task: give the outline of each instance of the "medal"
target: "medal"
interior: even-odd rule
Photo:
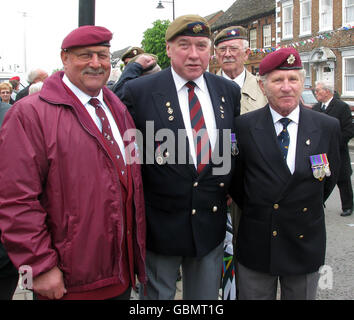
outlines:
[[[321,181],[327,176],[328,178],[331,174],[331,172],[329,166],[327,155],[324,153],[325,154],[321,154],[310,156],[310,160],[313,173],[313,176],[320,181]]]
[[[324,164],[324,170],[325,176],[329,177],[330,175],[331,177],[331,171],[329,166],[328,157],[327,159],[327,154],[322,154],[322,156]]]
[[[157,153],[156,158],[156,163],[159,165],[163,165],[164,163],[164,159],[161,153],[160,147],[160,143],[158,143]]]
[[[235,133],[231,133],[230,139],[231,141],[231,154],[234,156],[236,156],[239,152],[237,145],[236,135]]]

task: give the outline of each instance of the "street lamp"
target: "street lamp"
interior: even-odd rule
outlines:
[[[173,20],[175,20],[175,7],[174,0],[170,1],[164,1],[160,0],[158,3],[157,9],[163,9],[165,8],[162,3],[163,2],[168,3],[172,3],[173,9]]]

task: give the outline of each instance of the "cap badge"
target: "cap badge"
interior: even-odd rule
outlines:
[[[137,50],[134,50],[133,53],[135,55],[137,55]]]
[[[196,34],[201,32],[202,30],[203,32],[203,27],[199,24],[195,25],[193,28],[193,32],[196,33]]]
[[[288,58],[287,60],[288,64],[292,65],[293,64],[295,63],[296,59],[294,55],[292,53]]]

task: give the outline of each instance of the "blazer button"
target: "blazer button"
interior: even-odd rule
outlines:
[[[226,185],[224,183],[220,183],[219,185],[220,187],[224,187]]]
[[[302,210],[304,213],[308,211],[308,208],[303,208],[303,210]]]
[[[302,239],[304,238],[304,235],[298,235],[300,236],[297,238]]]
[[[276,211],[277,210],[279,209],[279,204],[274,204],[273,207]]]
[[[217,206],[214,206],[212,210],[214,213],[217,212],[218,209]]]
[[[274,236],[272,237],[276,237],[277,235],[277,231],[273,231],[272,235]]]
[[[193,209],[192,211],[192,215],[195,215],[196,213],[196,209]]]
[[[197,187],[198,186],[198,182],[195,182],[193,185],[193,187]]]

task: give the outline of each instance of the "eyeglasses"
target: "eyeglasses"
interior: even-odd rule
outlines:
[[[235,54],[239,52],[241,49],[237,47],[229,46],[222,46],[224,47],[219,47],[215,49],[221,54],[225,54],[227,51],[228,49],[231,54]]]
[[[78,59],[84,62],[90,62],[88,61],[92,60],[93,56],[96,54],[99,61],[103,61],[105,62],[109,60],[110,60],[110,54],[105,52],[95,52],[91,51],[85,52],[78,52],[70,51],[70,53],[74,54]]]
[[[0,94],[10,94],[10,91],[1,91]]]

